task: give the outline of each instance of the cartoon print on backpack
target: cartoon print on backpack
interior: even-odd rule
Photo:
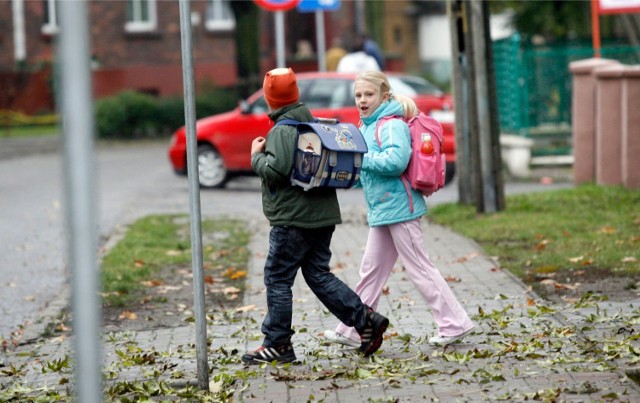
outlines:
[[[359,178],[363,156],[367,151],[367,146],[362,134],[354,124],[341,123],[334,119],[315,118],[313,122],[300,122],[289,119],[283,119],[277,122],[276,125],[285,125],[297,127],[297,146],[295,150],[293,171],[291,173],[291,183],[306,190],[318,187],[351,188]]]

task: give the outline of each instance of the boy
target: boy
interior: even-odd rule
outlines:
[[[261,179],[263,211],[270,223],[269,250],[264,269],[268,311],[260,328],[265,336],[262,345],[254,351],[246,353],[241,360],[248,364],[276,361],[280,363],[292,362],[297,359],[290,339],[294,332],[291,328],[293,302],[292,287],[299,267],[307,284],[328,310],[344,323],[354,327],[361,336],[360,352],[367,356],[378,350],[389,322],[387,318],[375,312],[363,303],[354,291],[329,271],[329,264],[331,256],[330,243],[336,225],[341,223],[340,209],[335,189],[325,188],[306,191],[290,184],[290,175],[294,161],[294,150],[296,146],[296,127],[281,124],[272,128],[267,139],[258,136],[252,143],[251,152],[252,168]],[[266,73],[263,85],[264,95],[271,111],[269,116],[273,123],[285,118],[308,123],[313,117],[307,107],[299,102],[299,91],[295,75],[290,68],[277,68]]]

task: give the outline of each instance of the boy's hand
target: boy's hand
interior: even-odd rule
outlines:
[[[257,153],[264,152],[266,144],[266,139],[263,137],[258,137],[253,140],[251,147],[251,156],[252,156]]]

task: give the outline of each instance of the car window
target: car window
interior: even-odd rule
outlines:
[[[410,86],[419,94],[430,94],[438,96],[442,95],[444,93],[438,87],[426,80],[420,77],[408,76],[398,76],[398,79]]]
[[[265,99],[264,96],[260,96],[251,106],[251,113],[256,114],[264,113],[268,113],[269,110]]]
[[[339,108],[349,104],[349,90],[348,81],[339,79],[316,79],[314,80],[308,80],[301,84],[301,99],[310,109],[319,108]]]
[[[398,94],[412,97],[418,94],[412,87],[408,85],[404,82],[396,77],[388,77],[391,87],[394,92]]]

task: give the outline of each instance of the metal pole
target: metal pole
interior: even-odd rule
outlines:
[[[452,49],[453,84],[455,104],[455,126],[456,158],[455,169],[457,180],[459,203],[470,205],[474,203],[472,170],[471,129],[471,119],[470,115],[472,108],[469,78],[469,67],[468,59],[469,47],[466,40],[468,27],[464,4],[460,1],[447,0],[447,11],[450,23],[450,30]]]
[[[191,34],[191,17],[189,0],[180,0],[180,16],[183,74],[186,136],[187,140],[187,164],[189,185],[191,228],[193,285],[194,293],[194,308],[196,335],[196,353],[198,386],[202,390],[209,390],[209,379],[207,357],[207,338],[204,296],[204,283],[202,249],[201,212],[199,188],[199,179],[196,132],[195,123],[194,79]]]
[[[89,34],[86,1],[59,2],[59,11],[61,26],[59,46],[61,91],[58,95],[62,111],[64,146],[65,181],[67,200],[65,204],[69,238],[69,256],[71,272],[74,343],[76,365],[75,376],[75,391],[77,402],[100,402],[102,398],[102,383],[101,370],[102,356],[100,338],[101,311],[99,293],[100,289],[97,265],[97,227],[95,195],[94,127],[91,88]]]
[[[284,11],[275,11],[274,15],[276,30],[276,47],[277,67],[281,68],[285,67],[286,63],[285,56],[285,49],[284,26]]]
[[[474,48],[474,52],[476,71],[475,89],[477,96],[476,112],[478,117],[479,130],[480,162],[482,183],[483,203],[483,207],[482,212],[487,212],[492,213],[497,211],[497,205],[494,191],[495,187],[495,178],[493,177],[492,164],[491,131],[489,109],[489,98],[488,81],[485,57],[486,54],[483,9],[482,2],[478,1],[471,1],[471,12]]]
[[[324,18],[324,14],[323,10],[316,10],[315,15],[317,47],[318,65],[318,71],[322,72],[326,71],[326,52],[325,33]]]

